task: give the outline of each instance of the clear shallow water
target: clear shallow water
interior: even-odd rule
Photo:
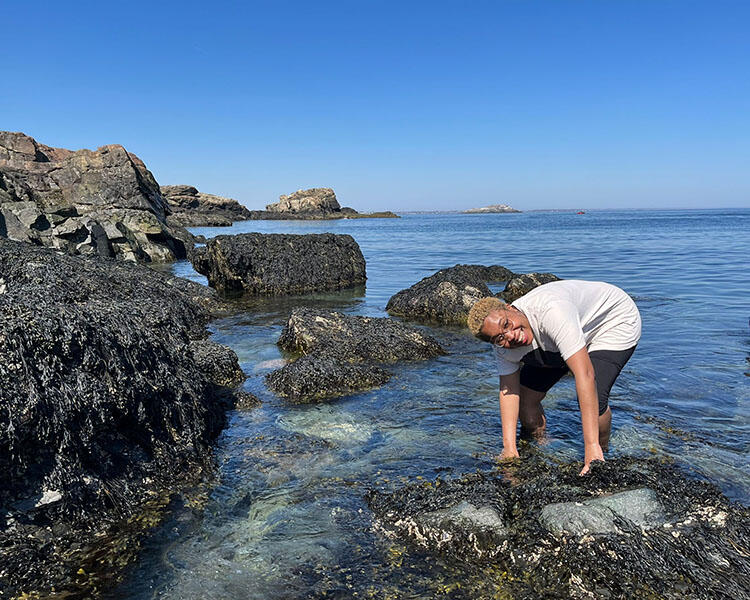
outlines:
[[[295,233],[331,232],[353,234],[367,259],[368,287],[343,293],[244,302],[243,311],[212,323],[213,338],[234,348],[248,377],[246,387],[263,399],[263,406],[251,412],[234,412],[217,446],[218,481],[196,509],[193,502],[178,498],[166,523],[153,534],[132,576],[113,594],[113,598],[233,598],[264,599],[328,597],[434,598],[460,580],[467,598],[491,597],[494,592],[486,574],[446,569],[445,565],[374,532],[364,496],[373,487],[395,488],[407,480],[459,474],[490,466],[501,445],[496,378],[491,351],[459,328],[433,329],[450,354],[430,362],[397,365],[394,378],[383,388],[321,405],[293,406],[267,392],[262,379],[283,357],[274,343],[293,305],[315,305],[357,314],[383,316],[388,297],[439,269],[459,263],[501,264],[516,272],[550,271],[564,278],[604,280],[624,288],[635,298],[643,317],[643,338],[611,394],[614,422],[611,453],[660,453],[718,485],[730,498],[750,502],[750,305],[749,301],[750,210],[708,211],[604,211],[494,215],[407,215],[400,219],[311,222],[244,222],[225,229],[194,229],[207,236],[251,231]],[[545,398],[550,438],[547,449],[575,461],[583,457],[573,380],[562,380]],[[177,274],[204,281],[185,261],[172,267]]]

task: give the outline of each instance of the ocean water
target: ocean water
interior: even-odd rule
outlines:
[[[561,277],[609,281],[632,294],[644,319],[641,343],[612,390],[613,430],[610,454],[666,455],[696,476],[716,483],[731,499],[750,502],[750,269],[750,210],[633,211],[543,212],[493,215],[409,214],[400,219],[349,220],[322,222],[240,222],[229,228],[194,228],[206,236],[254,231],[269,233],[351,233],[366,257],[368,279],[366,287],[339,293],[243,301],[237,314],[211,323],[213,338],[234,348],[248,377],[245,388],[259,396],[264,404],[254,411],[230,413],[229,425],[217,443],[218,480],[206,490],[176,498],[166,521],[149,537],[138,564],[111,598],[227,599],[352,598],[435,598],[460,581],[466,598],[492,597],[502,589],[468,567],[457,570],[375,531],[364,497],[371,488],[395,489],[405,482],[460,474],[490,467],[501,448],[497,380],[490,349],[459,328],[431,328],[450,353],[433,361],[396,365],[395,376],[385,387],[318,405],[292,406],[266,390],[262,378],[284,358],[274,343],[293,306],[320,306],[355,314],[382,316],[389,296],[442,268],[461,263],[501,264],[516,272],[546,271]],[[571,460],[581,460],[583,452],[578,412],[572,378],[563,379],[544,399],[550,437],[543,450]],[[206,283],[185,261],[172,266],[174,273]]]

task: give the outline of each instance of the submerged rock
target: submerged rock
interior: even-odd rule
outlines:
[[[230,226],[235,221],[251,219],[251,213],[247,208],[233,199],[200,192],[194,186],[182,185],[159,186],[161,191],[171,211],[167,218],[169,224],[186,227],[209,226]]]
[[[418,320],[431,321],[448,324],[465,324],[471,306],[478,300],[492,294],[485,282],[506,281],[516,276],[503,266],[458,265],[439,271],[423,279],[409,288],[402,290],[390,298],[386,307],[387,312],[392,315]]]
[[[551,504],[544,507],[540,514],[540,519],[547,529],[555,533],[566,533],[574,535],[612,533],[622,532],[617,523],[623,520],[631,526],[650,528],[665,523],[666,516],[656,493],[649,488],[641,488],[585,500],[581,502],[567,502]]]
[[[211,467],[211,444],[224,425],[233,387],[244,379],[233,351],[207,340],[205,325],[218,304],[214,292],[203,286],[130,263],[94,257],[67,256],[54,251],[7,240],[0,241],[0,439],[0,593],[11,596],[55,587],[59,594],[72,585],[75,571],[86,562],[93,543],[106,539],[95,534],[141,510],[145,502],[177,489],[181,482]],[[99,569],[108,569],[105,557],[99,556]]]
[[[525,294],[539,286],[553,281],[558,281],[561,279],[552,273],[533,273],[517,275],[508,281],[504,290],[496,295],[506,303],[511,303]]]
[[[170,211],[152,174],[138,157],[118,145],[104,146],[95,151],[85,150],[73,151],[45,146],[23,133],[0,132],[0,237],[55,248],[71,254],[93,254],[141,262],[166,262],[185,257],[192,246],[191,235],[182,228],[169,225],[166,218]]]
[[[390,373],[378,365],[403,360],[423,360],[445,354],[443,348],[431,337],[417,329],[391,319],[344,315],[337,312],[308,309],[294,309],[278,341],[279,346],[287,352],[304,356],[265,376],[270,389],[279,395],[301,402],[333,397],[379,386],[388,381]]]
[[[366,282],[365,260],[356,241],[350,235],[322,234],[309,234],[305,235],[248,233],[236,235],[221,235],[209,240],[204,249],[198,249],[193,255],[193,264],[197,271],[207,276],[209,285],[223,292],[243,292],[255,295],[265,294],[270,295],[299,294],[322,290],[338,290]]]
[[[500,582],[508,598],[747,598],[750,594],[750,564],[745,550],[750,542],[750,509],[728,501],[714,486],[688,478],[677,469],[655,460],[624,458],[593,464],[590,476],[579,477],[580,464],[554,464],[538,453],[518,463],[502,466],[500,473],[476,473],[459,478],[410,484],[394,490],[371,491],[367,499],[375,518],[375,529],[441,555],[447,570],[457,561],[483,566],[489,576],[501,574]]]

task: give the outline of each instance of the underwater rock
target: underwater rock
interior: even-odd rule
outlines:
[[[222,292],[243,292],[256,295],[262,294],[273,295],[298,294],[316,291],[341,289],[364,283],[366,279],[365,260],[357,243],[350,235],[322,234],[309,234],[305,235],[248,233],[236,235],[221,235],[209,240],[204,249],[198,249],[193,256],[193,264],[196,270],[208,278],[209,285]]]
[[[210,311],[220,308],[215,292],[198,284],[131,263],[96,257],[71,256],[47,249],[0,238],[0,446],[0,594],[14,597],[22,592],[68,589],[80,564],[87,560],[84,549],[111,525],[138,513],[145,502],[179,488],[181,482],[211,468],[211,443],[224,426],[232,386],[243,378],[233,351],[206,340]]]
[[[371,490],[367,499],[374,516],[374,528],[390,538],[400,538],[441,556],[446,569],[455,561],[481,565],[490,573],[502,573],[503,590],[512,598],[750,598],[750,565],[746,550],[750,544],[750,509],[729,501],[715,486],[689,478],[676,468],[654,459],[620,458],[593,464],[589,476],[579,477],[580,463],[560,464],[537,452],[517,463],[500,467],[499,472],[479,472],[454,479],[415,482],[395,489]],[[454,518],[458,513],[475,518]]]
[[[293,311],[277,342],[286,352],[303,356],[266,376],[266,383],[276,394],[302,403],[337,396],[380,386],[389,380],[391,374],[379,366],[379,363],[391,363],[402,360],[423,360],[446,354],[438,342],[418,329],[391,319],[344,315],[338,312],[299,308]]]
[[[449,324],[465,324],[471,306],[481,298],[493,295],[485,282],[507,281],[515,276],[511,271],[499,265],[492,266],[472,265],[456,265],[452,267],[443,269],[423,279],[409,288],[400,291],[389,299],[386,310],[389,314],[411,319]]]
[[[566,502],[547,505],[541,510],[540,519],[547,529],[555,533],[566,533],[575,535],[623,532],[618,526],[618,521],[624,519],[628,524],[646,528],[651,528],[664,523],[666,517],[655,491],[646,488],[617,492],[609,496],[602,496],[578,502]]]
[[[511,303],[535,288],[546,283],[561,280],[557,276],[551,273],[535,273],[517,275],[508,281],[504,290],[496,295],[506,303]]]

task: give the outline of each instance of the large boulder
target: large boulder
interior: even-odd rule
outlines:
[[[190,236],[185,230],[167,225],[168,207],[153,176],[140,159],[119,145],[104,146],[95,151],[86,150],[72,151],[43,145],[22,133],[0,132],[0,237],[51,247],[73,254],[94,254],[144,262],[165,262],[185,257],[192,244]]]
[[[505,598],[747,598],[750,591],[750,568],[746,550],[750,545],[750,509],[731,502],[713,486],[691,478],[660,460],[625,457],[594,464],[588,476],[578,476],[581,464],[549,459],[539,451],[518,463],[505,465],[502,469],[456,477],[376,488],[368,496],[376,530],[418,546],[421,551],[441,555],[441,567],[446,573],[466,571],[463,565],[482,569],[484,589],[501,589]]]
[[[335,290],[354,286],[366,282],[365,260],[356,241],[350,235],[322,234],[309,234],[305,235],[248,233],[236,235],[221,235],[209,240],[204,249],[194,254],[193,263],[197,271],[207,276],[209,285],[223,292],[243,292],[256,295],[265,294],[272,295],[299,294],[322,290]]]
[[[516,275],[509,280],[504,290],[496,295],[507,303],[511,303],[535,288],[547,283],[560,280],[560,278],[551,273],[540,273],[535,272],[531,273]]]
[[[329,398],[379,386],[389,380],[391,374],[381,366],[403,360],[423,360],[446,354],[438,342],[418,329],[390,319],[346,315],[336,312],[300,308],[293,311],[278,341],[279,346],[289,353],[303,356],[266,376],[266,382],[270,389],[279,395],[301,403]]]
[[[457,265],[439,271],[423,279],[409,288],[400,291],[389,299],[386,309],[389,314],[411,319],[449,324],[465,324],[471,306],[481,298],[492,295],[485,282],[506,281],[516,276],[503,266]]]
[[[233,403],[234,387],[244,379],[234,352],[207,339],[206,324],[219,305],[212,289],[132,263],[96,257],[73,256],[0,238],[0,411],[0,594],[14,597],[30,591],[63,593],[93,547],[111,524],[139,512],[145,502],[176,489],[183,481],[211,468],[211,444],[225,424],[225,410]],[[95,562],[106,568],[107,557],[101,555]]]
[[[166,185],[159,188],[171,211],[167,218],[167,222],[172,225],[185,227],[200,226],[229,226],[235,221],[246,220],[252,217],[249,210],[234,199],[199,192],[195,187],[186,185]]]

